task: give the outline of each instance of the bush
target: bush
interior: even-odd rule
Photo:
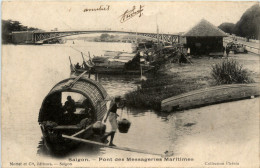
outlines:
[[[200,83],[200,79],[195,76],[194,77],[182,78],[182,74],[171,74],[159,73],[151,78],[141,82],[141,87],[140,87],[136,90],[130,92],[125,95],[126,100],[127,104],[128,107],[143,108],[148,109],[146,108],[151,108],[155,110],[160,110],[161,106],[161,101],[167,98],[174,96],[194,90],[199,89],[204,87],[206,86]]]
[[[249,72],[246,70],[242,68],[244,67],[234,60],[226,60],[221,63],[212,66],[212,70],[211,75],[218,85],[222,84],[226,84],[243,83],[251,83],[255,81],[250,77],[250,76]]]

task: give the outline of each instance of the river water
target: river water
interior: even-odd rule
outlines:
[[[38,113],[43,99],[54,85],[58,82],[70,76],[70,65],[68,57],[70,56],[73,63],[82,61],[79,50],[87,54],[88,50],[92,55],[103,55],[105,50],[122,51],[131,52],[131,44],[127,43],[107,43],[79,42],[75,41],[75,44],[61,44],[34,46],[28,45],[3,45],[2,70],[2,148],[8,155],[2,155],[7,164],[11,161],[30,161],[34,158],[45,161],[57,158],[43,149],[41,143],[41,139],[42,135],[38,123]],[[206,153],[200,148],[207,148],[208,138],[213,146],[220,143],[219,136],[223,133],[225,138],[229,144],[233,144],[232,140],[237,137],[242,139],[231,149],[236,149],[250,140],[256,146],[259,135],[251,130],[258,129],[259,123],[257,119],[259,107],[258,99],[229,103],[196,109],[178,113],[169,114],[157,112],[150,110],[126,109],[117,111],[118,113],[132,122],[131,128],[127,134],[117,133],[113,142],[118,146],[139,149],[161,154],[167,151],[172,151],[175,156],[201,158],[206,157]],[[68,158],[85,158],[86,156],[97,162],[98,157],[106,158],[115,157],[147,157],[148,155],[93,146],[82,145],[70,153],[57,159],[68,161]],[[111,96],[122,95],[137,88],[136,82],[141,78],[138,76],[109,76],[99,76],[99,80]],[[243,134],[239,131],[229,133],[231,137],[226,134],[226,127],[231,130],[239,128],[239,123],[247,119],[246,123],[251,123],[242,129]],[[233,125],[229,124],[228,116],[233,121]],[[217,136],[208,133],[217,131]],[[225,108],[232,112],[225,114]],[[194,145],[198,149],[191,150]],[[223,153],[220,149],[215,149],[219,152]],[[247,111],[252,111],[249,116]],[[102,161],[101,165],[107,163]],[[212,113],[217,110],[219,113]],[[225,143],[226,148],[230,147]],[[209,151],[214,151],[215,147]],[[232,156],[232,151],[228,153]],[[255,159],[253,154],[252,158]]]
[[[39,46],[23,45],[9,45],[3,46],[3,50],[7,53],[8,57],[3,57],[3,62],[6,62],[3,66],[3,84],[5,95],[5,99],[8,103],[8,115],[10,123],[5,125],[6,129],[10,130],[10,136],[14,137],[18,136],[18,141],[24,140],[20,136],[34,137],[27,144],[29,149],[34,149],[37,154],[37,144],[41,139],[41,133],[37,122],[38,114],[43,99],[54,85],[58,82],[70,76],[69,55],[74,63],[82,61],[81,55],[79,51],[88,54],[88,50],[93,55],[103,55],[105,50],[122,51],[131,52],[131,43],[100,43],[82,42],[78,45],[76,40],[74,45],[67,44],[59,45],[43,45]],[[128,134],[117,134],[114,142],[119,146],[138,148],[143,148],[155,152],[161,153],[169,148],[167,139],[168,135],[168,125],[165,117],[160,114],[147,110],[140,111],[136,110],[129,110],[124,109],[122,113],[119,109],[118,113],[124,115],[123,118],[128,117],[132,122],[132,126]],[[136,82],[140,81],[140,76],[103,76],[99,75],[99,80],[108,92],[110,96],[123,95],[128,92],[137,88]],[[17,130],[21,131],[18,135]]]

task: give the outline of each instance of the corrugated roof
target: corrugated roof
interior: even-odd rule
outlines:
[[[188,31],[184,34],[183,35],[183,36],[188,37],[226,37],[227,35],[221,30],[209,22],[204,19],[202,19],[198,24],[193,27]]]

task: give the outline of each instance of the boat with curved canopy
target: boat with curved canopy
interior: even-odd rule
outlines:
[[[50,150],[54,152],[60,152],[75,146],[77,143],[62,137],[62,133],[71,136],[77,136],[85,139],[89,139],[94,135],[91,129],[91,125],[97,121],[102,121],[103,118],[107,111],[107,104],[109,101],[109,97],[105,89],[97,82],[88,78],[84,77],[84,73],[79,76],[66,79],[61,81],[54,86],[43,100],[42,105],[40,109],[38,121],[40,125],[42,132],[45,146]],[[69,111],[66,105],[69,100],[65,101],[69,96],[74,102],[74,109]]]

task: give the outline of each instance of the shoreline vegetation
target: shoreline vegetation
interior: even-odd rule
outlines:
[[[148,80],[142,80],[139,85],[142,85],[135,90],[126,94],[125,98],[127,102],[127,105],[136,108],[147,108],[159,111],[161,107],[161,101],[167,98],[191,91],[195,90],[223,84],[242,83],[253,83],[254,81],[250,72],[237,62],[233,60],[221,59],[212,59],[208,57],[203,57],[199,58],[193,58],[193,64],[167,64],[156,74],[151,78],[146,79]],[[227,70],[228,74],[223,74],[223,69]],[[214,77],[218,74],[218,78]],[[226,82],[230,79],[233,79],[228,82]],[[238,68],[233,69],[234,66]],[[217,68],[219,71],[215,72]],[[238,80],[233,80],[235,78]],[[219,79],[223,79],[222,81]]]
[[[29,27],[22,24],[21,22],[12,20],[2,20],[2,42],[3,44],[7,44],[12,43],[12,36],[10,34],[14,31],[31,31],[40,30],[40,29],[33,27]]]
[[[226,22],[219,25],[218,27],[225,32],[230,34],[234,34],[238,36],[247,38],[247,40],[250,39],[260,39],[260,35],[259,32],[260,28],[259,24],[260,20],[260,8],[259,3],[252,6],[244,12],[240,19],[240,20],[235,23],[230,23]]]

